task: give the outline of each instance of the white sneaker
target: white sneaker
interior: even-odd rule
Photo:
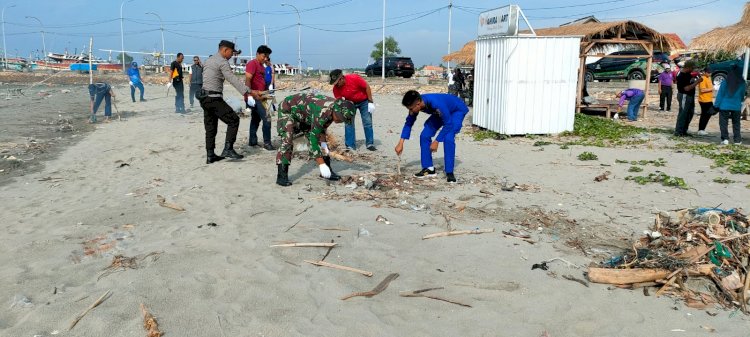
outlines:
[[[619,120],[619,114],[617,113],[615,113],[613,117],[614,120]]]
[[[735,142],[734,145],[742,145],[742,142]]]
[[[709,134],[704,130],[699,130],[697,133],[697,135],[701,136],[705,136]]]
[[[722,140],[720,143],[720,145],[728,145],[729,143],[729,141],[727,140]]]

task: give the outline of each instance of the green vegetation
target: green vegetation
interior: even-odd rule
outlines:
[[[574,136],[581,137],[577,140],[572,142],[567,142],[571,145],[581,145],[603,147],[618,145],[628,145],[645,143],[648,140],[636,139],[631,138],[649,130],[628,125],[621,124],[608,119],[594,116],[589,116],[581,113],[575,115],[574,130],[571,132],[564,132],[560,136]]]
[[[551,142],[547,141],[537,141],[532,145],[535,146],[543,146],[552,144]]]
[[[567,149],[571,148],[570,147],[568,143],[567,143],[560,145],[560,149],[562,150]]]
[[[663,158],[659,158],[656,160],[647,160],[629,161],[620,159],[616,159],[615,162],[616,163],[622,164],[641,165],[641,166],[652,165],[656,167],[661,167],[665,166],[667,162]]]
[[[647,176],[627,176],[624,180],[631,180],[641,185],[644,185],[648,183],[660,183],[664,186],[676,187],[682,189],[689,189],[683,178],[675,177],[670,176],[662,172],[657,172],[655,173],[651,173]]]
[[[591,152],[585,151],[578,155],[577,158],[582,161],[598,160],[598,156],[595,154]]]
[[[722,177],[717,177],[713,179],[713,182],[721,184],[729,184],[737,182],[728,178]]]
[[[682,143],[677,146],[677,149],[685,150],[693,154],[701,156],[710,159],[714,160],[714,167],[726,167],[730,173],[739,174],[750,174],[750,148],[739,145],[721,146],[713,144],[696,144]]]
[[[644,169],[638,166],[631,166],[628,171],[629,172],[642,172],[643,170]]]
[[[504,135],[490,130],[478,130],[474,132],[473,133],[474,141],[482,141],[487,139],[502,140],[507,139],[510,137],[508,135]]]

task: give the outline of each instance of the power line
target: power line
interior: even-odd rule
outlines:
[[[332,7],[340,5],[346,3],[353,1],[351,0],[343,0],[316,7],[308,8],[299,10],[300,13],[308,12]],[[279,10],[281,11],[250,11],[253,13],[273,15],[281,15],[296,14],[296,11],[288,10],[283,10],[285,11]]]
[[[721,1],[719,0],[712,0],[714,1],[710,1],[696,5],[688,7],[672,10],[655,13],[648,14],[635,16],[631,16],[627,18],[602,18],[604,19],[611,20],[626,19],[643,17],[647,17],[654,16],[682,11],[695,8],[700,7]]]
[[[627,0],[610,0],[608,1],[603,1],[572,5],[561,6],[549,7],[525,8],[522,9],[525,11],[545,10],[560,9],[573,8],[580,7],[593,6],[612,3],[618,2],[629,1]],[[481,10],[477,14],[482,11],[486,11],[492,9],[492,8],[471,7],[467,6],[454,5],[454,7],[459,8],[470,10]]]
[[[353,22],[337,23],[312,23],[309,25],[318,26],[331,26],[360,24],[364,23],[381,22],[383,19],[374,19],[376,20],[357,21]],[[435,9],[403,15],[392,17],[387,17],[386,20],[392,20],[421,15],[425,13],[429,13],[435,10],[440,10],[448,7],[444,6]]]
[[[373,28],[360,29],[348,30],[336,30],[320,28],[308,25],[301,25],[310,28],[314,30],[329,32],[340,33],[346,33],[361,32],[381,30],[383,28],[382,26]],[[392,27],[400,25],[411,22],[418,19],[431,15],[443,9],[447,8],[447,5],[428,12],[422,15],[416,17],[412,19],[402,21],[394,24],[387,25],[384,27]]]
[[[617,7],[594,11],[583,13],[561,16],[546,17],[540,16],[539,17],[535,16],[529,16],[528,19],[562,19],[573,18],[599,13],[607,12],[622,9],[629,8],[635,6],[642,5],[657,2],[661,0],[648,0],[626,6]]]

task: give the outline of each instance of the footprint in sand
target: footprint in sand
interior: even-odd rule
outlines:
[[[196,275],[195,274],[194,279],[200,282],[208,284],[215,284],[217,280],[216,278],[208,274],[204,273],[200,273]]]

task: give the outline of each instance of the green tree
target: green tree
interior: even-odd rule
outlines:
[[[385,57],[397,56],[402,52],[398,46],[398,42],[392,36],[388,36],[385,40]],[[381,40],[374,45],[375,49],[372,51],[370,56],[375,60],[381,59],[383,55],[383,40]]]
[[[126,53],[120,53],[117,57],[118,62],[122,63],[123,56],[124,54],[124,63],[127,64],[131,63],[133,61],[133,57],[129,55]]]

